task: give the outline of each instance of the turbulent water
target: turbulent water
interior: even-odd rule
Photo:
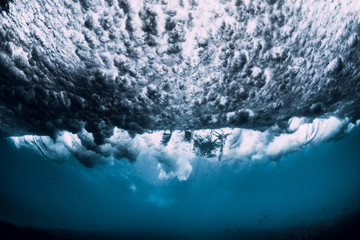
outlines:
[[[199,176],[200,166],[211,166],[211,172],[231,174],[231,181],[238,181],[237,174],[245,174],[238,170],[265,162],[274,165],[291,160],[294,153],[333,140],[339,140],[353,131],[360,122],[360,3],[356,0],[212,0],[18,0],[2,0],[0,6],[0,134],[15,144],[19,151],[35,150],[40,157],[71,165],[75,158],[86,168],[77,171],[84,172],[104,168],[112,174],[119,171],[120,176],[131,179],[133,175],[145,182],[169,184],[190,184],[192,177]],[[163,200],[155,196],[148,200],[159,205],[166,205],[176,200]],[[131,191],[137,192],[136,185],[129,184]]]
[[[1,115],[0,128],[4,136],[37,135],[41,136],[15,138],[17,145],[31,145],[49,157],[70,152],[87,166],[122,158],[134,161],[145,151],[158,159],[162,177],[177,177],[185,180],[191,172],[190,160],[197,155],[219,160],[252,159],[266,158],[276,159],[313,141],[328,140],[349,131],[359,114],[359,16],[360,6],[356,1],[229,1],[81,1],[5,1],[1,18],[0,73],[0,111]]]

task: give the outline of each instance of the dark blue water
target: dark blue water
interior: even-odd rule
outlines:
[[[352,134],[340,140],[321,144],[290,155],[276,162],[265,161],[233,163],[223,162],[211,163],[203,159],[193,160],[193,172],[187,181],[169,180],[159,180],[155,161],[145,158],[133,163],[121,159],[113,165],[98,166],[94,168],[87,168],[71,158],[64,162],[55,162],[26,149],[16,149],[11,142],[1,138],[0,145],[0,220],[23,226],[31,226],[47,229],[63,229],[95,233],[91,236],[99,236],[104,233],[116,236],[174,239],[237,239],[248,234],[266,236],[267,232],[278,233],[293,229],[305,229],[303,234],[317,226],[324,228],[334,228],[338,222],[356,214],[360,208],[360,129],[356,129]]]

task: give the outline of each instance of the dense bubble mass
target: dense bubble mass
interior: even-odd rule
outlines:
[[[18,144],[37,146],[46,155],[64,148],[88,166],[108,158],[136,160],[145,145],[152,150],[159,162],[162,177],[174,176],[185,180],[191,172],[190,158],[201,156],[217,160],[242,158],[256,159],[264,156],[274,158],[298,149],[317,138],[322,129],[329,130],[325,135],[332,139],[349,131],[360,117],[360,57],[360,3],[356,0],[315,1],[209,0],[131,0],[14,0],[0,2],[0,131],[3,136],[14,136]],[[241,143],[247,136],[255,142],[247,151]],[[280,148],[287,139],[282,136],[294,136],[286,148]],[[174,156],[184,152],[189,153],[181,161]],[[329,123],[333,129],[319,123]],[[298,130],[305,126],[313,130]],[[36,135],[34,140],[29,140],[29,135]],[[299,140],[299,132],[306,135]]]

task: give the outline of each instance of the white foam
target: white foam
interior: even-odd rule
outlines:
[[[82,145],[78,135],[67,132],[60,132],[55,142],[50,137],[44,136],[28,135],[10,138],[17,147],[26,147],[31,148],[49,158],[64,158],[72,154],[81,161],[87,158],[100,163],[112,164],[121,157],[133,156],[134,160],[146,155],[157,162],[158,176],[161,180],[176,178],[181,181],[188,179],[193,169],[192,165],[199,155],[195,142],[205,141],[209,144],[214,142],[217,147],[211,151],[212,155],[201,156],[215,164],[220,161],[237,162],[249,162],[265,159],[276,160],[293,152],[298,151],[309,145],[318,144],[335,138],[351,132],[356,125],[360,125],[360,120],[353,124],[347,119],[339,119],[334,117],[315,119],[311,122],[307,119],[295,117],[289,120],[289,132],[278,135],[271,130],[263,131],[235,128],[225,128],[214,130],[207,129],[193,131],[191,141],[185,140],[185,133],[181,131],[165,132],[172,135],[168,142],[162,140],[165,131],[158,131],[137,135],[133,138],[124,130],[115,128],[113,134],[104,144],[100,145],[96,153]],[[82,134],[89,142],[93,142],[93,135],[83,130]],[[136,187],[131,187],[132,191],[136,191]]]
[[[248,22],[247,30],[246,30],[248,34],[254,34],[256,30],[257,26],[257,20],[255,19],[253,19]]]
[[[1,18],[4,30],[12,29],[21,41],[15,38],[7,43],[10,52],[7,56],[1,52],[0,56],[8,61],[20,58],[29,74],[41,69],[30,64],[32,50],[37,51],[56,68],[63,65],[67,75],[84,68],[91,76],[93,67],[104,76],[106,81],[113,82],[119,74],[114,62],[124,63],[128,72],[138,72],[148,66],[151,58],[153,69],[142,76],[122,79],[130,88],[140,85],[138,98],[114,97],[113,102],[119,98],[133,108],[138,105],[130,100],[147,99],[147,90],[160,90],[161,80],[151,81],[147,76],[154,77],[159,72],[171,85],[173,93],[160,92],[162,97],[169,96],[170,102],[164,109],[164,113],[184,112],[194,106],[194,102],[202,102],[206,111],[213,113],[214,103],[206,103],[203,97],[205,83],[213,87],[209,94],[216,95],[219,109],[226,108],[233,99],[222,92],[216,93],[214,79],[224,79],[219,69],[224,68],[221,54],[230,53],[231,46],[227,49],[229,30],[233,30],[236,34],[245,32],[250,36],[235,42],[234,55],[228,61],[246,59],[244,69],[252,68],[251,78],[265,77],[266,85],[256,93],[259,98],[247,100],[236,109],[212,114],[209,127],[220,121],[217,114],[226,114],[227,120],[223,126],[230,126],[229,122],[239,113],[246,111],[250,118],[261,115],[257,110],[266,104],[277,107],[282,102],[262,102],[261,98],[280,98],[283,93],[278,93],[279,73],[276,60],[283,60],[289,48],[303,46],[304,58],[290,52],[291,66],[299,76],[306,73],[300,71],[319,67],[314,77],[309,70],[309,76],[289,80],[300,80],[292,88],[305,98],[295,98],[300,101],[320,92],[314,91],[315,87],[325,85],[311,82],[322,77],[321,72],[335,73],[346,59],[341,57],[342,39],[349,45],[354,45],[358,38],[357,33],[346,30],[344,25],[357,25],[359,6],[358,1],[298,1],[287,1],[278,9],[269,10],[270,6],[259,6],[266,14],[246,14],[244,22],[238,21],[235,13],[234,1],[216,0],[201,0],[192,8],[186,0],[183,9],[176,0],[165,5],[160,1],[133,0],[129,2],[132,32],[127,31],[125,22],[127,18],[117,4],[110,8],[104,6],[104,1],[88,1],[91,9],[85,13],[79,2],[63,1],[33,1],[12,3],[8,17]],[[25,146],[32,148],[50,158],[72,154],[82,162],[87,164],[100,163],[113,164],[115,160],[123,158],[134,160],[146,155],[157,162],[156,167],[160,179],[188,179],[193,169],[192,163],[200,155],[215,163],[219,161],[254,161],[262,159],[276,159],[310,145],[330,140],[349,132],[356,126],[348,120],[333,117],[311,120],[294,116],[289,121],[288,131],[280,134],[271,128],[264,132],[239,128],[205,129],[192,131],[191,141],[185,141],[184,131],[172,131],[170,141],[163,141],[164,131],[157,131],[131,136],[124,130],[115,128],[112,137],[105,139],[103,144],[96,146],[93,135],[84,129],[78,134],[59,132],[55,142],[50,137],[29,135],[11,138],[17,147]],[[46,91],[52,91],[67,110],[71,110],[70,94],[86,97],[81,91],[82,82],[69,82],[59,89],[49,71],[34,76],[35,82],[21,70],[17,69],[31,85],[44,86]],[[185,29],[176,29],[179,34],[185,33],[184,42],[179,42],[182,48],[181,59],[184,63],[174,64],[172,57],[165,54],[169,46],[165,25],[169,10],[178,12],[173,18],[178,26],[189,24]],[[144,41],[143,21],[138,14],[146,7],[156,14],[157,46],[149,49]],[[120,38],[104,43],[109,38],[110,30],[99,33],[93,29],[102,28],[99,20],[108,16],[113,16],[114,32]],[[271,33],[270,49],[261,49],[258,62],[254,57],[256,53],[267,41],[261,34],[266,26],[275,27]],[[306,45],[306,40],[312,37],[321,40],[320,46],[327,44],[334,47],[318,51],[325,54],[311,54],[315,45]],[[282,27],[271,26],[271,17],[290,14]],[[232,83],[239,85],[239,94],[249,90],[240,77],[235,77]],[[127,50],[124,39],[131,43],[131,51],[139,55],[136,61],[124,54]],[[265,1],[244,0],[245,7],[256,11],[255,5]],[[94,19],[94,27],[91,31],[83,25],[88,17]],[[176,122],[174,126],[186,126],[186,121],[196,114],[189,113],[183,121]],[[209,54],[210,66],[202,62],[204,47]],[[172,99],[184,101],[184,106],[172,104]],[[149,115],[153,122],[161,117]],[[180,84],[185,86],[182,91],[176,89]],[[157,129],[164,129],[169,126],[163,125]],[[93,103],[88,97],[84,102]],[[340,24],[344,19],[351,22]],[[280,116],[271,122],[284,118]],[[44,99],[30,98],[35,101]],[[102,111],[105,106],[97,107]],[[194,127],[200,129],[202,124]],[[269,108],[268,117],[272,113]],[[150,109],[152,105],[147,102]],[[255,122],[252,127],[257,127]]]

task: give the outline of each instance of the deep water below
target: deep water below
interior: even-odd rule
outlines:
[[[43,229],[56,229],[62,236],[79,238],[84,236],[96,238],[105,236],[142,238],[185,239],[236,239],[240,237],[253,239],[257,236],[262,239],[270,239],[269,235],[282,240],[296,232],[298,239],[307,239],[298,236],[313,236],[313,240],[321,234],[335,229],[340,232],[339,226],[346,229],[348,219],[357,218],[360,207],[360,129],[358,128],[348,136],[335,142],[329,142],[294,153],[275,162],[265,161],[232,163],[228,162],[209,162],[204,159],[192,160],[193,170],[187,182],[175,179],[158,180],[159,171],[154,160],[144,158],[132,164],[123,159],[114,164],[87,168],[71,157],[65,161],[54,162],[24,148],[16,149],[13,144],[5,139],[0,139],[0,220],[22,226],[31,226]],[[284,233],[291,231],[290,235]]]

